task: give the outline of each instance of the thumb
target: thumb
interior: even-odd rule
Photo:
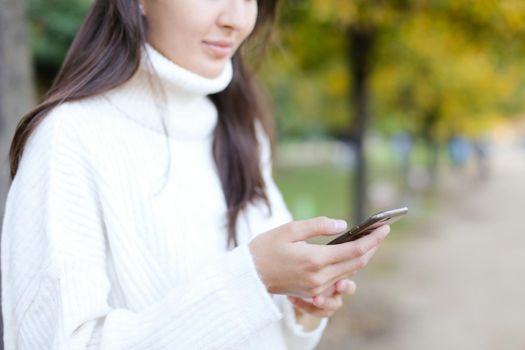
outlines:
[[[300,220],[293,222],[293,227],[291,237],[292,241],[303,241],[316,236],[332,236],[343,232],[347,227],[347,221],[328,218],[328,217],[323,216],[305,220]]]

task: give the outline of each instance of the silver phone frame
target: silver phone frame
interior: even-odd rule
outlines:
[[[359,224],[354,226],[350,229],[346,231],[334,239],[327,243],[327,245],[340,244],[356,240],[368,234],[373,230],[385,224],[390,224],[398,220],[403,216],[408,213],[408,207],[402,207],[393,209],[376,213],[367,218],[366,220]],[[381,223],[375,226],[373,225],[378,223]]]

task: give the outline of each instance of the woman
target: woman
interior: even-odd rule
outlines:
[[[271,175],[271,156],[269,134],[249,70],[244,65],[240,45],[249,37],[265,33],[275,14],[277,0],[96,0],[72,45],[59,74],[44,102],[23,118],[17,129],[10,152],[12,183],[7,199],[2,238],[2,264],[4,335],[5,349],[312,349],[318,342],[329,318],[341,305],[343,294],[353,294],[356,284],[346,279],[365,265],[389,230],[387,226],[355,242],[332,246],[306,244],[308,237],[337,234],[346,228],[346,222],[323,217],[293,222]]]

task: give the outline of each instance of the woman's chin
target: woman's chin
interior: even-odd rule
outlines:
[[[217,78],[223,71],[225,67],[225,62],[221,62],[220,64],[215,63],[200,67],[197,70],[193,71],[202,76],[210,79]]]

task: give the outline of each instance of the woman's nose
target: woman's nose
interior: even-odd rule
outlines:
[[[251,2],[256,0],[231,0],[223,2],[225,5],[222,11],[219,15],[218,20],[218,24],[222,27],[238,30],[244,29],[249,23],[250,12],[252,11],[251,6],[252,6]]]

